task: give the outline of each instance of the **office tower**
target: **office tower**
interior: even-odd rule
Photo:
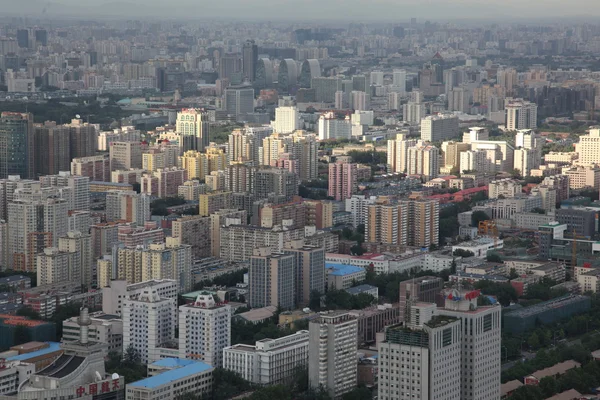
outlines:
[[[486,152],[483,150],[468,150],[460,153],[459,173],[463,173],[465,171],[474,171],[483,173],[489,169],[486,167],[487,163]]]
[[[8,245],[9,269],[27,271],[35,271],[35,255],[41,252],[44,248],[57,246],[59,237],[63,236],[67,233],[68,219],[68,200],[59,197],[59,191],[55,188],[43,188],[38,184],[32,184],[30,188],[17,190],[14,194],[14,200],[8,204]]]
[[[224,54],[219,61],[219,79],[227,79],[230,81],[241,81],[241,76],[237,77],[242,73],[243,66],[242,60],[239,54]]]
[[[501,361],[501,307],[498,303],[490,306],[478,306],[477,301],[480,291],[468,292],[460,292],[454,290],[446,297],[444,308],[437,309],[440,316],[448,316],[457,318],[461,320],[462,333],[461,378],[461,399],[470,400],[487,400],[498,399],[500,395]]]
[[[70,163],[71,175],[85,176],[90,178],[90,181],[109,182],[111,181],[110,172],[110,159],[104,155],[97,156],[78,158],[73,159]]]
[[[407,321],[405,325],[394,325],[386,328],[384,341],[378,344],[380,374],[378,397],[384,400],[408,399],[437,400],[461,400],[461,325],[460,320],[454,317],[434,315],[436,310],[436,304],[420,303],[411,307],[411,321]],[[398,363],[397,353],[402,355],[402,362]]]
[[[408,139],[407,134],[397,134],[395,140],[388,140],[387,147],[387,157],[388,173],[393,172],[398,172],[402,173],[406,172],[407,167],[408,151],[409,148],[415,146],[417,143],[416,139]]]
[[[209,126],[208,115],[205,111],[198,109],[185,109],[177,114],[176,127],[176,131],[181,137],[180,143],[181,153],[190,150],[202,151],[209,145]]]
[[[424,276],[400,282],[399,293],[400,321],[405,321],[408,314],[408,308],[412,305],[420,302],[427,303],[438,303],[440,298],[442,297],[442,291],[444,287],[444,281],[442,278],[433,276]]]
[[[111,171],[135,169],[141,169],[142,165],[142,144],[139,142],[112,142],[110,145],[109,155],[110,161]]]
[[[257,308],[269,306],[274,306],[282,309],[291,310],[295,308],[296,290],[296,258],[294,255],[275,252],[268,248],[263,248],[254,250],[254,255],[250,258],[248,304],[253,308]]]
[[[439,114],[437,115],[427,116],[421,120],[421,140],[432,142],[437,142],[458,137],[459,133],[458,121],[458,117],[451,114]]]
[[[539,160],[535,151],[529,149],[519,148],[514,150],[514,169],[519,171],[520,175],[523,177],[529,176],[532,169],[536,168],[536,160]]]
[[[556,202],[559,203],[569,198],[570,196],[569,177],[564,175],[554,175],[552,176],[545,177],[541,184],[541,185],[549,187],[554,189],[557,191]]]
[[[358,165],[353,163],[329,163],[329,179],[328,196],[332,197],[337,201],[341,201],[352,197],[358,190],[358,184],[357,171]]]
[[[457,111],[465,113],[470,113],[470,102],[471,94],[468,88],[460,86],[452,89],[447,93],[448,105],[448,111]]]
[[[148,195],[143,194],[139,194],[133,191],[112,191],[107,193],[106,200],[106,217],[107,221],[120,221],[133,222],[139,225],[143,225],[145,221],[150,220],[150,199]]]
[[[291,378],[295,377],[299,368],[307,366],[308,356],[309,333],[304,329],[293,334],[276,339],[265,339],[257,341],[255,345],[237,344],[223,349],[223,368],[239,374],[244,379],[255,384],[264,385],[289,384]]]
[[[338,119],[336,115],[332,112],[326,112],[319,117],[318,124],[318,128],[319,140],[336,139],[350,139],[352,136],[352,127],[350,117],[348,114],[344,119]]]
[[[298,110],[296,107],[279,107],[275,109],[275,121],[272,122],[273,129],[275,133],[282,134],[287,134],[291,133],[300,128],[300,118]]]
[[[248,113],[254,113],[254,89],[241,87],[242,88],[231,88],[225,89],[224,98],[225,96],[225,104],[224,108],[228,114],[235,115],[237,120],[237,118],[244,119]]]
[[[73,176],[67,171],[61,171],[55,175],[40,176],[40,183],[42,187],[70,188],[67,198],[69,202],[69,211],[78,210],[90,210],[90,197],[89,178],[84,176]]]
[[[340,78],[334,77],[316,77],[311,79],[311,88],[315,90],[315,101],[319,102],[330,103],[335,103],[335,96],[336,92],[342,90],[342,82]]]
[[[298,176],[292,172],[281,169],[273,168],[271,169],[260,169],[255,171],[253,186],[255,200],[266,199],[271,195],[280,196],[288,201],[298,194]]]
[[[382,86],[383,86],[384,78],[384,73],[381,71],[372,71],[370,74],[370,81],[371,85]]]
[[[433,244],[439,245],[439,200],[430,200],[422,199],[420,200],[411,200],[404,202],[408,208],[408,216],[407,233],[408,239],[407,243],[409,246],[422,247],[428,247]]]
[[[299,77],[298,82],[299,87],[304,88],[310,88],[312,83],[312,79],[321,77],[321,68],[318,59],[305,59],[302,64]]]
[[[582,135],[579,139],[579,143],[575,144],[577,152],[579,156],[578,161],[579,164],[585,165],[600,164],[600,128],[592,128],[587,135]]]
[[[40,44],[42,46],[47,46],[47,31],[44,29],[36,29],[35,32],[35,38],[36,42]]]
[[[293,87],[297,86],[297,81],[299,73],[298,71],[298,67],[295,60],[288,58],[284,59],[280,62],[278,76],[278,89],[280,92],[280,94],[285,94],[290,93]]]
[[[244,43],[242,51],[242,67],[243,77],[248,80],[252,82],[255,80],[256,74],[256,70],[258,59],[258,47],[253,40],[249,40]]]
[[[398,93],[402,96],[405,95],[406,91],[406,70],[402,69],[398,69],[400,70],[393,70],[392,82],[392,86],[391,90]]]
[[[61,251],[57,248],[53,247],[48,247],[36,256],[37,261],[36,265],[37,281],[41,285],[48,285],[54,283],[75,281],[79,283],[81,278],[77,270],[77,265],[74,260],[74,254],[66,251]]]
[[[493,174],[502,171],[508,171],[512,169],[514,165],[514,150],[513,146],[505,141],[477,140],[471,142],[471,150],[482,150],[486,151],[487,164],[489,169],[481,172]]]
[[[352,78],[352,91],[361,91],[366,93],[369,92],[370,87],[370,83],[369,80],[366,75],[354,75]]]
[[[260,58],[257,63],[255,79],[254,84],[257,89],[265,89],[273,87],[274,77],[273,63],[270,59],[266,58]]]
[[[357,364],[356,359],[358,327],[357,320],[347,312],[341,311],[330,311],[322,314],[317,318],[309,322],[309,360],[308,364],[309,386],[315,389],[324,388],[332,398],[337,398],[355,388],[357,384]]]
[[[174,339],[177,320],[177,305],[175,299],[161,297],[156,289],[149,287],[135,299],[125,298],[123,302],[123,349],[124,355],[131,346],[139,353],[142,363],[149,364],[162,358],[160,349]]]
[[[201,293],[194,303],[179,306],[179,358],[184,358],[200,360],[209,364],[214,367],[222,367],[223,357],[223,349],[231,345],[231,306],[224,304],[216,303],[212,295],[208,293]]]
[[[54,122],[47,121],[42,125],[37,123],[34,127],[35,131],[35,141],[36,175],[50,175],[57,174],[61,171],[68,171],[70,168],[71,157],[70,152],[70,129],[66,126],[59,126]]]
[[[69,128],[70,134],[70,149],[71,159],[75,158],[93,156],[95,155],[97,142],[97,136],[96,125],[87,123],[84,123],[82,119],[72,119],[70,124],[64,125]]]
[[[419,142],[416,146],[408,148],[407,170],[407,174],[412,175],[419,175],[426,181],[436,178],[439,173],[439,148]]]
[[[505,105],[506,113],[506,129],[510,130],[533,129],[537,128],[537,104],[520,99],[515,99],[511,100],[507,100]]]
[[[60,237],[58,240],[58,250],[73,254],[74,268],[76,272],[71,280],[78,278],[82,285],[88,288],[91,288],[92,284],[97,282],[95,265],[93,263],[93,252],[91,235],[87,231],[82,233],[83,232],[74,231],[76,232],[68,232],[66,236]]]
[[[29,48],[29,30],[27,29],[18,29],[17,32],[17,39],[18,47],[21,48]]]
[[[316,292],[323,294],[325,291],[325,250],[320,247],[304,245],[302,241],[286,243],[283,253],[295,256],[295,266],[296,270],[295,279],[295,301],[296,307],[304,306],[309,304],[311,293]]]
[[[0,117],[0,179],[5,179],[10,175],[19,175],[23,178],[35,178],[35,138],[33,124],[33,116],[28,113],[1,112]]]

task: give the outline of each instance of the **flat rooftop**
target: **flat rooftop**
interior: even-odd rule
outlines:
[[[154,389],[164,385],[170,384],[195,374],[214,370],[213,367],[203,362],[193,361],[194,362],[184,366],[169,370],[154,376],[150,377],[134,382],[126,384],[128,387],[135,388],[141,388]],[[170,361],[173,363],[178,363],[178,361]],[[161,360],[161,361],[165,362],[167,361]]]
[[[354,274],[358,273],[362,271],[365,272],[364,268],[352,265],[326,263],[326,269],[331,270],[330,275],[338,276],[342,276]]]

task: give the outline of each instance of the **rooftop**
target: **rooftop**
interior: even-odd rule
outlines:
[[[236,315],[250,322],[257,322],[273,317],[277,310],[277,307],[273,306],[267,306],[265,307],[253,309],[249,311],[242,313]]]
[[[213,370],[213,367],[202,362],[194,361],[192,363],[164,372],[157,375],[134,382],[128,383],[127,387],[138,388],[143,388],[154,389],[161,386],[166,385],[185,378],[195,374]],[[167,360],[174,360],[172,359],[163,359],[162,362],[167,363]],[[168,361],[171,363],[175,364],[179,361]]]
[[[377,290],[377,287],[375,286],[370,285],[366,284],[362,284],[357,286],[346,289],[347,292],[353,295],[357,295],[361,293],[373,290],[373,289]]]
[[[561,363],[558,363],[550,367],[540,370],[534,372],[530,375],[540,380],[545,377],[554,376],[565,373],[571,369],[576,368],[581,366],[581,364],[573,360],[568,360]]]
[[[506,316],[527,317],[537,314],[545,310],[550,309],[554,309],[563,307],[569,304],[584,301],[590,302],[590,298],[586,296],[578,295],[566,295],[561,297],[560,297],[544,302],[535,305],[512,311],[506,314]]]
[[[449,316],[438,315],[434,316],[427,322],[424,324],[432,328],[436,328],[449,324],[458,320],[458,318],[453,317]]]
[[[186,359],[172,358],[166,358],[157,361],[149,365],[156,367],[173,368],[177,368],[186,367],[197,362],[193,360]]]
[[[523,384],[523,383],[516,379],[505,383],[501,385],[501,395],[502,397],[515,390],[524,385]]]
[[[337,276],[342,276],[354,274],[364,271],[364,268],[352,265],[336,264],[330,263],[326,263],[326,269],[331,270],[330,275]]]
[[[36,351],[15,356],[7,358],[7,361],[22,361],[41,356],[61,350],[60,343],[56,342],[47,342],[49,346],[46,348]]]

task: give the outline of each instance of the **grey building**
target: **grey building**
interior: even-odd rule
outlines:
[[[283,309],[295,309],[295,283],[296,257],[292,254],[287,254],[272,252],[270,248],[261,248],[255,250],[254,255],[250,258],[248,303],[250,307],[255,308],[269,306],[281,307]]]
[[[560,209],[556,211],[556,218],[559,223],[563,224],[567,224],[567,232],[571,233],[575,232],[579,236],[592,237],[597,232],[596,223],[596,218],[597,212],[592,210],[569,208],[571,209]]]

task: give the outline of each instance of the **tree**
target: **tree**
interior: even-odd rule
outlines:
[[[453,251],[453,255],[458,257],[462,257],[465,258],[472,257],[475,255],[472,251],[461,249],[456,249]]]
[[[39,313],[34,310],[30,307],[28,306],[24,306],[17,310],[16,315],[19,316],[27,317],[33,320],[42,320],[42,318]]]
[[[141,356],[139,351],[132,345],[130,345],[126,350],[124,355],[123,360],[126,363],[133,364],[137,364],[141,363]]]
[[[365,252],[364,248],[359,244],[358,244],[351,246],[350,250],[353,255],[360,256],[364,254]]]
[[[474,211],[471,216],[471,222],[473,227],[477,227],[479,226],[479,222],[489,220],[489,217],[485,212],[477,210],[479,211]]]
[[[494,253],[491,253],[486,256],[486,261],[490,262],[501,263],[502,263],[502,259],[501,258],[498,254]]]
[[[543,214],[541,215],[546,214],[546,211],[542,208],[536,207],[532,209],[531,212],[534,213]]]
[[[313,290],[310,292],[309,307],[310,309],[314,311],[319,311],[321,307],[321,293],[317,290]]]
[[[364,386],[359,386],[357,387],[351,391],[342,395],[342,400],[368,400],[372,399],[372,394],[371,390],[370,390]]]
[[[509,280],[512,280],[518,278],[519,275],[517,273],[515,268],[511,268],[509,274]]]
[[[535,349],[539,348],[540,344],[540,341],[538,336],[536,333],[532,333],[534,334],[530,335],[527,341],[528,346],[533,349]]]

